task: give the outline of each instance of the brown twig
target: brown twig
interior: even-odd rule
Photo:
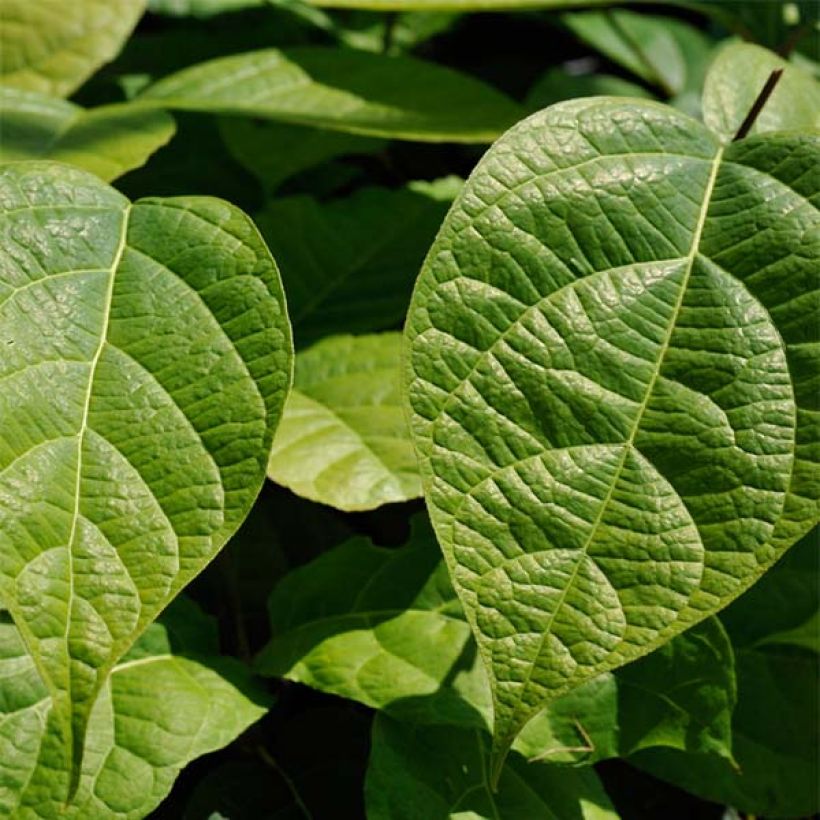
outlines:
[[[746,137],[753,126],[763,108],[769,99],[781,77],[783,73],[784,69],[780,68],[772,71],[732,140],[737,141]]]

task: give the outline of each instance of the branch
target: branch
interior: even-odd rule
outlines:
[[[737,141],[746,137],[753,126],[759,115],[773,92],[783,73],[784,69],[780,68],[772,71],[732,140]]]

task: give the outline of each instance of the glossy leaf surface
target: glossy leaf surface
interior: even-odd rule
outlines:
[[[244,519],[261,486],[270,444],[291,378],[290,334],[277,268],[251,222],[231,204],[209,198],[145,199],[133,204],[90,174],[52,163],[17,163],[0,170],[0,229],[3,239],[0,285],[0,418],[0,602],[10,611],[52,701],[50,720],[60,735],[62,765],[78,778],[87,720],[113,666],[163,607],[205,566]]]
[[[170,108],[267,118],[290,123],[368,135],[436,142],[491,142],[522,115],[518,106],[499,92],[477,80],[446,68],[409,57],[392,57],[351,50],[307,47],[282,51],[271,49],[217,59],[185,70],[159,81],[140,96],[141,101]]]
[[[722,149],[716,136],[687,116],[655,104],[591,98],[553,106],[516,126],[486,154],[451,211],[420,275],[408,320],[407,384],[425,489],[436,532],[491,675],[499,756],[537,709],[586,680],[640,656],[738,596],[816,519],[816,486],[812,484],[810,406],[808,346],[817,330],[804,311],[816,288],[818,212],[809,199],[816,194],[817,141],[797,134],[751,138]],[[796,437],[808,446],[794,459]],[[807,408],[795,433],[797,406]]]
[[[399,332],[358,337],[346,336],[330,337],[297,356],[294,389],[290,392],[270,456],[267,476],[302,496],[347,511],[372,509],[387,503],[404,501],[421,495],[421,484],[400,397],[400,359],[402,339]]]
[[[0,28],[0,84],[58,96],[68,96],[98,68],[115,56],[143,13],[147,0],[72,0],[68,4],[62,0],[4,0],[2,6],[2,24]]]
[[[0,163],[13,161],[43,159],[64,162],[90,171],[105,181],[110,181],[144,164],[150,155],[169,141],[175,132],[174,120],[165,112],[135,108],[126,104],[115,104],[86,110],[67,101],[32,92],[0,87],[0,107],[3,119],[0,146]]]
[[[206,633],[216,626],[189,602],[180,602],[158,623],[152,624],[127,656],[114,667],[91,713],[79,789],[72,805],[65,810],[62,790],[66,788],[68,773],[60,766],[59,743],[55,744],[53,720],[49,718],[50,696],[12,623],[0,621],[0,783],[0,810],[4,815],[22,818],[143,818],[165,797],[180,770],[194,758],[224,746],[265,713],[269,701],[237,662],[218,657],[216,646],[208,643]],[[178,626],[182,635],[173,634]]]

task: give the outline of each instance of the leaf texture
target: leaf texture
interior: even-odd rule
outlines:
[[[64,97],[72,94],[98,67],[114,58],[145,10],[146,0],[73,0],[69,3],[59,0],[4,0],[0,13],[0,84]]]
[[[78,793],[70,808],[64,805],[63,793],[68,775],[60,766],[59,753],[50,734],[49,695],[14,625],[0,620],[0,780],[0,813],[16,818],[80,818],[87,820],[118,818],[137,820],[148,815],[169,791],[179,771],[194,758],[224,746],[264,714],[269,702],[239,663],[218,657],[215,647],[203,653],[201,646],[186,646],[183,653],[176,649],[176,636],[169,636],[163,615],[163,622],[152,624],[128,656],[114,667],[92,711]],[[180,612],[186,631],[216,626],[190,603]]]
[[[525,120],[496,143],[477,168],[450,213],[419,277],[408,319],[407,382],[413,429],[434,526],[492,679],[497,759],[538,707],[596,675],[634,659],[724,605],[754,581],[817,517],[816,483],[811,480],[816,440],[810,421],[808,348],[817,330],[805,310],[816,297],[817,237],[817,139],[799,134],[759,136],[723,148],[716,136],[691,118],[654,103],[593,98],[556,105]]]
[[[491,142],[522,115],[518,106],[503,94],[471,77],[440,66],[409,57],[392,57],[358,51],[316,47],[303,47],[284,51],[269,49],[212,60],[169,76],[150,87],[138,99],[143,102],[170,108],[267,118],[279,121],[372,136],[436,142]]]
[[[127,104],[114,104],[87,110],[67,101],[32,92],[0,87],[0,108],[3,118],[3,136],[0,142],[0,163],[38,159],[65,162],[92,172],[105,181],[110,181],[144,164],[150,155],[167,143],[175,133],[174,119],[165,112],[141,109]]]
[[[412,444],[400,397],[400,355],[402,339],[398,332],[357,337],[347,336],[330,337],[297,356],[295,383],[286,403],[283,418],[272,447],[268,468],[268,477],[304,497],[347,511],[373,509],[387,503],[404,501],[421,496],[421,485]]]
[[[0,602],[11,613],[53,703],[50,716],[64,748],[63,764],[77,782],[88,715],[114,664],[171,599],[206,565],[245,517],[262,484],[267,454],[289,384],[292,359],[290,333],[277,268],[249,219],[231,205],[211,198],[144,199],[133,204],[89,174],[56,163],[15,163],[0,170],[0,348],[0,562]]]

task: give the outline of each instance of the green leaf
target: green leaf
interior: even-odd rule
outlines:
[[[817,618],[820,595],[820,553],[815,532],[798,545],[757,585],[727,609],[723,616],[736,650],[738,681],[738,701],[733,720],[733,746],[738,766],[733,767],[715,757],[662,750],[645,751],[633,758],[635,764],[704,798],[736,807],[743,812],[770,817],[809,817],[820,811],[820,796],[817,791],[817,772],[820,765],[820,713],[817,694],[820,689],[820,656],[802,640],[790,641],[783,626]]]
[[[275,482],[287,487],[300,496],[346,511],[373,509],[387,503],[405,501],[422,495],[415,457],[400,399],[400,379],[401,333],[389,333],[358,337],[346,336],[330,337],[297,356],[295,383],[286,403],[284,413],[270,455],[267,475]]]
[[[361,189],[349,197],[324,204],[305,196],[273,200],[256,218],[260,230],[279,262],[288,297],[289,310],[297,342],[300,346],[334,333],[358,333],[398,326],[406,313],[414,280],[450,204],[462,185],[462,180],[452,177],[431,183],[417,182],[398,190],[375,188]]]
[[[272,638],[257,659],[257,670],[264,675],[282,677],[383,710],[402,719],[483,728],[488,726],[490,700],[485,673],[476,660],[468,625],[450,583],[434,536],[423,516],[414,517],[410,542],[399,550],[376,547],[365,538],[355,538],[288,574],[274,589],[269,602]]]
[[[0,143],[0,163],[23,160],[44,159],[65,162],[90,171],[106,181],[110,181],[133,169],[142,166],[150,155],[169,141],[175,132],[174,120],[165,112],[140,109],[126,104],[115,104],[86,110],[67,101],[32,92],[0,87],[0,107],[3,113],[3,137]]]
[[[213,60],[176,73],[151,86],[138,98],[143,102],[170,108],[259,117],[295,124],[367,135],[435,142],[489,143],[521,116],[521,109],[501,93],[475,79],[444,67],[408,57],[393,57],[357,51],[318,47],[306,47],[282,51],[270,49]]]
[[[72,805],[65,811],[59,787],[65,788],[65,771],[51,769],[55,752],[49,693],[13,624],[0,620],[0,755],[4,763],[0,776],[0,809],[5,816],[51,818],[143,818],[162,801],[182,768],[197,757],[226,745],[265,713],[269,700],[237,662],[218,657],[209,642],[216,625],[188,601],[172,607],[161,623],[152,624],[129,655],[114,667],[92,710],[78,792]],[[171,634],[177,627],[166,622],[180,622],[186,642],[207,647],[208,654],[197,654],[191,646],[184,646],[184,657]]]
[[[569,74],[564,68],[553,68],[540,77],[527,93],[526,104],[529,109],[536,110],[558,102],[579,97],[600,96],[610,96],[633,97],[652,99],[652,94],[642,86],[615,76],[604,74],[587,74],[579,75]]]
[[[561,19],[578,38],[644,80],[661,88],[670,96],[678,95],[688,90],[700,92],[711,53],[711,43],[705,35],[693,26],[673,18],[623,10],[566,13]]]
[[[0,28],[0,83],[17,88],[60,96],[68,96],[102,65],[114,57],[130,34],[145,9],[145,0],[73,0],[69,3],[59,0],[3,0],[2,21]]]
[[[205,18],[233,11],[266,5],[270,0],[148,0],[148,8],[151,12],[176,17],[184,17],[189,16]]]
[[[730,642],[718,619],[713,617],[683,633],[648,655],[611,673],[606,673],[560,698],[528,724],[516,740],[515,749],[529,758],[561,762],[581,761],[586,764],[609,758],[624,757],[646,748],[665,747],[697,753],[720,755],[733,764],[731,721],[736,692],[733,654]]]
[[[808,198],[816,194],[817,139],[805,135],[754,137],[722,149],[714,135],[690,117],[648,102],[593,98],[559,104],[529,118],[496,143],[474,172],[444,223],[419,278],[408,318],[407,384],[428,509],[492,680],[498,756],[537,709],[585,681],[646,653],[740,595],[817,517],[816,433],[801,415],[797,438],[804,449],[795,460],[795,407],[816,402],[809,349],[817,328],[807,307],[816,296],[817,211]]]
[[[367,815],[370,820],[419,820],[423,818],[462,818],[494,820],[501,818],[560,818],[564,820],[614,820],[618,817],[592,769],[572,769],[528,762],[514,753],[501,772],[497,790],[491,789],[489,782],[489,739],[483,732],[448,728],[416,727],[379,715],[374,722],[365,791]]]
[[[220,133],[233,157],[259,179],[268,194],[274,193],[286,180],[299,173],[336,157],[352,154],[367,154],[383,149],[385,141],[357,135],[273,122],[238,118],[224,118],[219,123]],[[277,216],[287,218],[291,211],[286,201],[271,202],[269,210],[273,209]],[[322,252],[324,245],[317,242],[313,252]],[[288,287],[289,301],[292,305],[291,287]],[[269,238],[275,230],[275,226],[267,231]],[[260,218],[264,221],[266,212],[264,210]]]
[[[376,547],[363,538],[354,539],[289,574],[272,592],[269,604],[272,638],[256,662],[262,674],[287,678],[341,697],[349,698],[406,721],[485,729],[491,725],[491,698],[488,681],[428,523],[417,516],[408,545],[396,550]],[[559,699],[530,722],[516,741],[515,749],[527,757],[559,762],[591,762],[625,755],[658,744],[691,751],[713,751],[731,760],[730,720],[735,695],[733,661],[729,640],[714,617],[684,633],[650,655],[615,672],[605,674]]]
[[[290,380],[292,343],[277,268],[249,219],[230,204],[208,198],[145,199],[133,204],[91,175],[64,165],[32,162],[7,165],[0,172],[0,228],[3,250],[0,278],[0,418],[0,600],[12,616],[52,700],[53,771],[68,770],[76,786],[88,716],[114,665],[156,615],[210,560],[244,519],[263,482],[266,458]]]
[[[764,48],[749,43],[733,43],[722,49],[709,69],[703,92],[703,121],[727,142],[733,138],[772,71],[783,68],[783,74],[752,127],[751,133],[757,134],[772,131],[810,129],[820,127],[820,84],[807,72],[786,62]]]
[[[511,11],[521,9],[553,9],[586,7],[611,5],[615,0],[309,0],[314,5],[327,8],[339,8],[362,9],[380,12],[401,11],[443,11],[466,12]]]

